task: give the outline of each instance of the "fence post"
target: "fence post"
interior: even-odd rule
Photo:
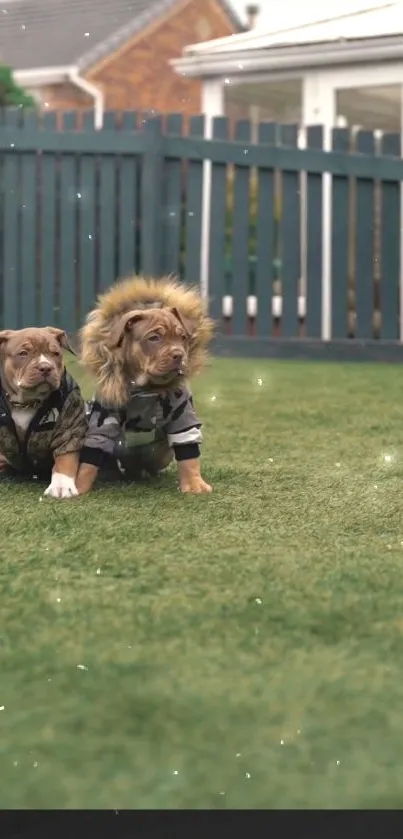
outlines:
[[[163,147],[162,121],[160,117],[151,118],[145,123],[144,130],[146,137],[146,149],[142,158],[141,187],[141,227],[140,238],[141,246],[140,250],[141,258],[140,269],[142,273],[152,276],[159,276],[161,269],[162,208]]]
[[[399,336],[400,342],[403,342],[403,237],[401,234],[400,239],[400,254],[399,289]],[[403,156],[403,84],[400,84],[400,91],[400,152],[402,158]],[[400,182],[400,224],[402,227],[403,219],[403,181]]]

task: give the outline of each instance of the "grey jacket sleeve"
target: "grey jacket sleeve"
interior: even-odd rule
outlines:
[[[173,447],[176,459],[181,460],[198,457],[200,453],[199,447],[202,440],[202,428],[201,423],[195,411],[191,392],[186,388],[181,388],[174,391],[169,397],[169,413],[165,427],[165,430],[169,444]]]
[[[81,462],[97,466],[101,466],[105,456],[114,454],[115,444],[119,436],[121,425],[121,420],[118,412],[104,407],[95,399],[92,403],[87,432],[81,454]]]

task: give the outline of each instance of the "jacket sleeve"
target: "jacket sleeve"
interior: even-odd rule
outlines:
[[[53,456],[56,457],[67,454],[80,452],[83,445],[87,429],[87,422],[85,404],[79,388],[76,386],[71,390],[66,399],[58,418],[52,438],[51,444]]]
[[[106,456],[113,455],[116,441],[119,437],[121,422],[119,413],[103,406],[96,398],[92,403],[87,432],[81,454],[80,462],[100,467]]]
[[[196,458],[200,456],[200,444],[202,441],[202,428],[201,423],[194,409],[192,393],[186,388],[180,388],[170,395],[169,399],[170,405],[169,415],[165,426],[168,442],[173,448],[176,460],[178,461]]]

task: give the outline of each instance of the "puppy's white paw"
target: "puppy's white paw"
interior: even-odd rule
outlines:
[[[69,498],[77,496],[78,492],[75,483],[73,479],[61,473],[53,472],[52,479],[50,484],[45,491],[43,495],[55,498]]]

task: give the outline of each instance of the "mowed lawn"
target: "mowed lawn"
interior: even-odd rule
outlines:
[[[79,501],[59,502],[41,498],[42,486],[1,482],[0,647],[0,808],[399,808],[403,807],[403,376],[400,366],[348,365],[219,360],[194,384],[195,398],[205,429],[203,474],[214,486],[213,496],[189,497],[178,494],[174,468],[155,485],[105,486]]]

